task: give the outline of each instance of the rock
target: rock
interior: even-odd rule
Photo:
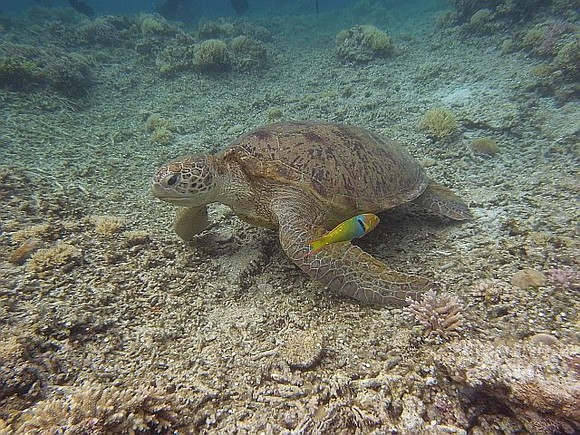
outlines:
[[[538,333],[529,337],[530,342],[537,344],[540,344],[552,346],[556,346],[557,345],[559,341],[556,337],[550,334],[544,333]]]
[[[489,156],[497,154],[499,151],[499,147],[497,143],[493,138],[487,137],[480,137],[482,138],[477,138],[472,141],[471,146],[472,149],[475,153],[489,155]]]
[[[514,274],[511,280],[511,284],[517,287],[524,289],[531,287],[535,288],[545,284],[546,278],[544,274],[538,271],[531,269],[522,269]]]
[[[32,254],[42,247],[42,241],[38,238],[34,237],[30,237],[11,253],[8,259],[8,261],[14,264],[19,265],[23,264]]]
[[[306,331],[293,331],[289,332],[281,350],[281,356],[291,368],[295,368],[304,370],[309,369],[316,365],[322,357],[324,350],[323,339],[322,335],[316,331],[308,330]]]

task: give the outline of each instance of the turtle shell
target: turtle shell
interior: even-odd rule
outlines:
[[[414,199],[424,191],[429,181],[421,165],[398,142],[386,139],[370,131],[354,126],[328,123],[284,122],[264,126],[243,135],[222,152],[222,157],[227,161],[236,160],[251,180],[291,185],[312,193],[325,206],[348,213],[378,211],[391,208]]]

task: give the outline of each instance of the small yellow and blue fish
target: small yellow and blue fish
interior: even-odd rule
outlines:
[[[310,250],[307,255],[311,255],[317,253],[324,247],[329,244],[350,241],[356,238],[360,238],[371,231],[376,227],[380,220],[377,215],[370,213],[363,213],[355,216],[339,224],[333,229],[322,236],[309,242]]]

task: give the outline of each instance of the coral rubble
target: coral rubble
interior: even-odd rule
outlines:
[[[57,433],[65,432],[76,433],[107,433],[130,434],[167,433],[178,428],[179,403],[175,397],[158,389],[143,387],[136,389],[121,388],[90,382],[86,382],[79,387],[67,389],[70,391],[61,397],[55,397],[40,402],[21,416],[21,423],[17,430],[30,434]]]
[[[502,405],[509,409],[530,433],[550,435],[555,433],[572,434],[580,430],[580,389],[577,378],[578,374],[566,366],[566,362],[576,354],[571,346],[560,346],[556,349],[534,343],[522,343],[510,345],[489,343],[472,340],[448,344],[437,356],[437,365],[454,380],[465,387],[465,394],[474,404],[485,403],[486,399]]]

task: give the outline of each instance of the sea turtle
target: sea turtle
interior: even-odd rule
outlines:
[[[404,305],[407,298],[418,299],[421,294],[432,287],[428,280],[394,271],[381,262],[351,243],[331,244],[313,255],[309,255],[309,242],[341,222],[359,213],[376,213],[411,201],[454,220],[464,220],[471,216],[465,203],[448,189],[429,179],[421,165],[398,142],[386,139],[373,132],[351,125],[315,122],[282,122],[263,126],[243,135],[228,147],[215,155],[196,154],[175,160],[159,168],[152,181],[152,193],[160,199],[181,207],[174,222],[173,228],[182,239],[187,240],[208,227],[207,204],[215,202],[226,204],[244,221],[257,226],[278,229],[280,243],[287,256],[307,274],[332,289],[366,303]]]

